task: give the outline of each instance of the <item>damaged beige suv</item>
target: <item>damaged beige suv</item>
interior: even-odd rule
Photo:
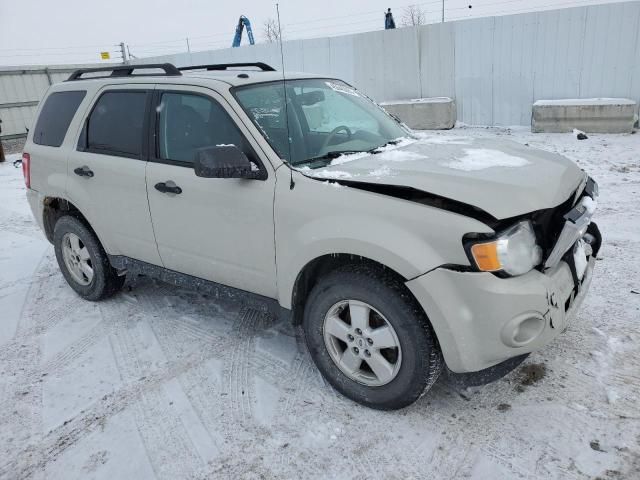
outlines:
[[[35,217],[54,246],[60,269],[71,287],[86,300],[100,300],[121,289],[127,274],[141,273],[176,284],[259,301],[303,327],[309,351],[325,379],[348,398],[377,409],[396,409],[411,404],[435,382],[443,367],[487,382],[514,367],[530,352],[543,347],[565,330],[587,292],[601,237],[591,218],[596,205],[597,185],[585,172],[563,157],[513,143],[413,133],[360,92],[341,80],[291,73],[286,81],[268,65],[260,63],[177,67],[170,64],[122,66],[76,71],[68,81],[52,86],[41,103],[22,158],[28,198]]]

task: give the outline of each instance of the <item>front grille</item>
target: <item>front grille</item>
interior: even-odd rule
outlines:
[[[569,197],[569,198],[559,205],[553,208],[538,211],[533,213],[531,219],[538,242],[543,251],[543,264],[553,249],[559,237],[565,222],[564,216],[570,211],[575,204],[583,195],[577,196],[575,190]]]

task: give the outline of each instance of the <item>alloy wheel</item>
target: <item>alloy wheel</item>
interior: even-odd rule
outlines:
[[[93,278],[94,274],[91,257],[87,248],[79,237],[75,233],[67,232],[62,239],[62,251],[64,262],[69,272],[75,281],[79,284],[85,286],[90,284]]]
[[[368,386],[382,386],[392,381],[397,375],[401,365],[402,355],[400,343],[393,327],[381,313],[367,303],[355,300],[344,300],[333,305],[324,317],[323,332],[325,345],[330,356],[338,368],[349,378],[361,384]]]

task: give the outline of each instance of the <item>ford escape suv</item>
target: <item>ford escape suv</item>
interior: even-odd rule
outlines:
[[[101,300],[117,291],[130,273],[141,273],[181,285],[260,301],[303,327],[309,351],[322,375],[343,395],[372,408],[395,409],[411,404],[432,385],[445,365],[454,372],[492,375],[545,345],[565,330],[587,291],[602,237],[592,220],[598,192],[596,182],[566,158],[513,143],[461,137],[450,139],[410,131],[359,91],[341,80],[305,74],[288,74],[285,79],[265,63],[193,66],[179,69],[170,64],[122,66],[75,71],[67,81],[52,86],[41,103],[22,158],[29,205],[47,238],[52,242],[61,271],[71,287],[86,300]]]

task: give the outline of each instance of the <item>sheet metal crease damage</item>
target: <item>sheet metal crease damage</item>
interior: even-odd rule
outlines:
[[[479,208],[469,204],[420,190],[410,187],[366,182],[332,178],[319,178],[308,175],[304,175],[308,178],[318,181],[333,183],[370,192],[388,196],[421,204],[463,215],[477,220],[493,228],[502,222],[487,212]]]

